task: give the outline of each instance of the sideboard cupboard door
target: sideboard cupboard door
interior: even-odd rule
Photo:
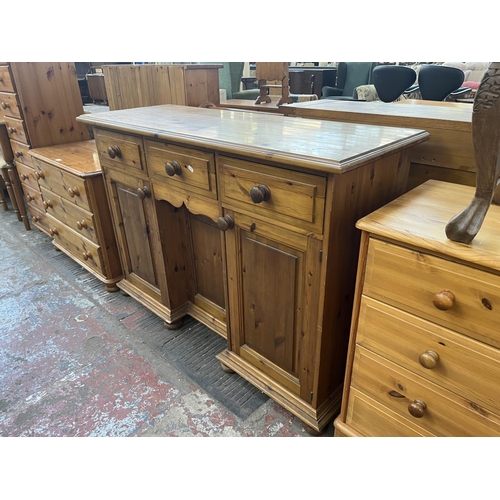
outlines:
[[[162,290],[165,290],[162,283],[165,273],[162,260],[157,257],[161,255],[159,237],[155,213],[154,201],[151,195],[151,187],[149,182],[129,175],[125,176],[112,169],[104,168],[108,195],[115,224],[115,231],[123,269],[124,280],[118,286],[126,291],[127,284],[133,286],[137,292],[144,294],[155,301],[162,302]]]
[[[307,313],[306,308],[316,311],[319,305],[310,292],[319,287],[319,250],[314,258],[309,251],[313,238],[272,227],[259,220],[227,210],[225,214],[226,220],[228,216],[234,221],[234,226],[225,231],[229,303],[230,339],[231,350],[244,361],[296,395],[310,403],[312,396],[312,387],[305,368],[310,361],[311,350],[308,344],[316,326],[316,315]]]

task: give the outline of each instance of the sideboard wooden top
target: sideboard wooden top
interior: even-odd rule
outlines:
[[[453,242],[446,237],[445,227],[451,218],[466,207],[472,199],[475,191],[474,187],[432,180],[421,185],[358,221],[357,227],[373,234],[466,262],[476,266],[500,271],[500,206],[491,205],[482,226],[474,240],[469,244]]]
[[[432,103],[436,105],[401,103],[385,103],[381,101],[368,102],[360,101],[347,101],[323,99],[321,100],[290,104],[280,106],[280,110],[290,116],[298,116],[332,120],[403,127],[428,128],[426,127],[471,131],[472,115],[472,106],[468,104],[444,103]]]
[[[307,120],[271,114],[170,105],[161,105],[79,116],[77,120],[92,125],[190,145],[215,148],[221,152],[243,155],[250,155],[254,158],[339,174],[426,140],[430,136],[426,131],[420,130],[338,123],[318,120]]]

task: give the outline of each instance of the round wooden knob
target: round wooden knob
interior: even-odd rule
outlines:
[[[0,83],[4,83],[4,81],[3,77],[0,77]]]
[[[119,147],[115,145],[116,146],[111,146],[107,148],[107,150],[109,157],[113,159],[116,157],[121,158],[122,155]]]
[[[433,298],[433,303],[436,308],[440,310],[448,310],[452,308],[454,304],[455,298],[454,294],[450,291],[444,290],[439,293],[435,294]]]
[[[40,221],[40,218],[37,216],[32,216],[32,221],[35,222],[35,223]]]
[[[172,176],[181,174],[182,170],[180,163],[174,160],[174,161],[166,163],[165,168],[167,175]]]
[[[18,158],[22,157],[23,155],[23,153],[19,151],[15,151],[14,154],[15,157]]]
[[[58,234],[57,228],[51,228],[53,229],[49,229],[49,232],[50,236],[53,236]]]
[[[422,353],[419,357],[419,362],[423,367],[428,369],[432,369],[436,367],[439,360],[439,354],[436,352],[432,350],[427,350],[426,352]]]
[[[228,229],[232,229],[234,226],[234,222],[233,218],[229,215],[225,215],[224,217],[219,217],[217,221],[217,225],[220,230],[223,231],[227,231]]]
[[[20,177],[21,180],[27,180],[28,178],[29,177],[24,174],[21,174]]]
[[[16,133],[16,129],[12,127],[8,127],[8,130],[10,134],[12,134]]]
[[[8,103],[2,102],[1,105],[2,109],[6,110],[6,109],[10,107]]]
[[[46,210],[50,207],[51,209],[53,206],[53,204],[51,200],[45,200],[43,203],[43,205]]]
[[[78,229],[81,230],[88,227],[87,223],[84,218],[80,221],[76,221],[78,222],[76,224]]]
[[[78,188],[74,187],[75,188],[70,188],[68,189],[68,193],[70,197],[80,196],[80,194]]]
[[[146,199],[144,198],[149,198],[151,197],[151,193],[148,187],[144,186],[143,188],[138,188],[137,191],[137,196],[142,200]]]
[[[411,415],[416,418],[422,418],[424,415],[427,406],[425,402],[419,399],[416,399],[415,401],[408,406],[408,410]]]
[[[268,201],[270,197],[270,192],[269,188],[265,185],[264,184],[260,184],[260,185],[252,187],[250,191],[250,196],[253,202],[256,203],[260,203],[264,201]]]
[[[85,261],[89,259],[92,259],[92,254],[88,251],[84,251],[86,252],[83,252],[82,256]]]
[[[28,201],[33,201],[35,198],[29,194],[27,194],[26,197]]]
[[[44,179],[45,177],[43,172],[41,171],[35,171],[34,175],[37,180],[41,179],[40,178]]]

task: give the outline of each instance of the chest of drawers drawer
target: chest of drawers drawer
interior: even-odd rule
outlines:
[[[137,172],[147,173],[147,171],[142,139],[134,136],[108,131],[97,130],[95,133],[95,142],[101,165],[113,168],[125,168]]]
[[[28,144],[29,142],[25,129],[23,120],[10,117],[11,116],[4,116],[4,120],[7,127],[7,131],[10,139],[16,140]]]
[[[44,233],[48,234],[50,229],[49,224],[47,218],[48,217],[45,211],[38,210],[36,207],[28,203],[28,212],[30,213],[33,224]]]
[[[31,156],[29,153],[30,148],[28,144],[13,140],[10,140],[10,142],[14,157],[17,164],[21,162],[26,165],[33,167],[33,161]]]
[[[82,208],[81,208],[70,201],[42,187],[41,190],[44,201],[44,205],[47,213],[77,232],[82,236],[89,239],[96,244],[99,244],[97,236],[95,232],[95,224],[93,214]]]
[[[37,180],[35,177],[35,170],[21,162],[17,161],[16,164],[17,169],[21,182],[36,190],[39,190],[39,185]]]
[[[34,158],[35,171],[38,171],[40,177],[38,180],[40,186],[62,197],[76,205],[88,211],[92,211],[90,205],[84,179],[63,170],[59,169],[54,166],[42,161],[37,158]]]
[[[18,102],[17,94],[13,93],[4,92],[0,92],[0,113],[3,113],[4,116],[9,116],[20,119],[22,118],[21,111],[19,107]]]
[[[478,408],[468,400],[446,390],[362,347],[358,346],[355,354],[351,385],[407,420],[411,421],[431,433],[441,436],[500,436],[500,419],[497,415],[482,408]]]
[[[41,193],[39,189],[35,189],[24,183],[21,184],[25,195],[25,197],[29,205],[36,207],[38,210],[43,211],[44,209],[43,201]]]
[[[377,240],[372,238],[367,259],[363,294],[381,300],[433,322],[500,348],[500,276],[431,255]]]
[[[213,153],[207,153],[193,149],[180,147],[147,140],[145,140],[145,146],[147,162],[149,171],[152,177],[167,183],[172,187],[176,187],[189,190],[215,199],[217,198],[215,164],[215,159]]]
[[[61,246],[78,260],[104,275],[105,271],[102,266],[102,259],[100,246],[96,245],[86,238],[82,236],[51,215],[47,213],[47,220],[49,227],[49,233],[57,244]]]
[[[498,398],[500,383],[500,353],[497,349],[385,304],[364,296],[361,302],[357,338],[357,345],[370,350],[434,383],[467,399],[478,408],[484,407],[488,410],[500,413],[500,402]]]
[[[0,66],[0,91],[14,92],[14,85],[11,78],[10,71],[8,66]]]
[[[219,163],[222,201],[226,206],[233,207],[287,223],[319,233],[323,233],[324,205],[325,201],[326,179],[316,175],[303,173],[226,157],[220,157]]]

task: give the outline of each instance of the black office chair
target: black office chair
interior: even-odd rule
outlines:
[[[465,77],[464,72],[460,69],[452,67],[439,65],[426,64],[421,66],[418,77],[418,87],[423,100],[443,101],[449,96],[456,98],[472,90],[467,87],[461,87]]]
[[[384,102],[392,102],[399,98],[403,93],[406,90],[414,84],[417,78],[416,72],[411,68],[407,66],[393,65],[381,65],[374,68],[372,74],[372,80],[380,100]]]

